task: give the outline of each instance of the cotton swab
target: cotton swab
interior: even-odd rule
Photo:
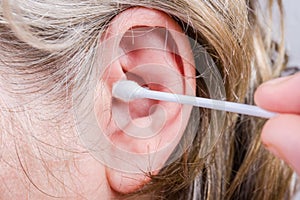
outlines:
[[[127,102],[137,99],[145,98],[163,101],[173,102],[190,105],[217,110],[243,114],[253,116],[265,118],[270,118],[275,116],[277,114],[260,108],[256,106],[244,104],[225,101],[211,99],[191,96],[162,92],[150,90],[142,87],[133,81],[125,80],[117,82],[113,85],[112,94],[115,98],[117,98]]]

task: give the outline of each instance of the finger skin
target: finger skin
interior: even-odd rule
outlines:
[[[288,77],[280,78],[267,82],[261,85],[257,90],[254,97],[257,105],[262,108],[276,112],[283,113],[287,113],[300,114],[300,73]]]
[[[261,138],[263,143],[268,150],[278,157],[284,160],[300,175],[300,88],[299,90],[300,82],[300,73],[288,77],[280,78],[270,81],[261,85],[257,90],[254,97],[257,105],[265,109],[280,113],[276,117],[269,119],[263,127]]]
[[[273,153],[276,156],[284,160],[296,171],[299,176],[300,174],[300,115],[284,114],[283,115],[279,115],[267,121],[262,131],[262,136],[261,134],[262,141],[267,149]]]

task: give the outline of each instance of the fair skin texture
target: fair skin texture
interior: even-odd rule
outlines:
[[[113,145],[106,149],[111,151],[107,154],[115,159],[118,148],[129,154],[146,154],[150,151],[155,152],[161,149],[165,150],[162,154],[158,154],[155,158],[157,163],[154,169],[149,168],[146,173],[157,173],[178,143],[182,135],[189,118],[191,107],[178,105],[166,102],[150,102],[146,100],[140,100],[133,102],[136,109],[127,103],[117,101],[112,98],[111,89],[114,82],[129,77],[125,72],[132,72],[137,77],[142,79],[147,83],[156,83],[148,86],[160,90],[169,90],[173,92],[192,95],[195,87],[194,79],[182,79],[183,76],[194,77],[193,58],[189,43],[178,24],[169,16],[162,12],[144,8],[131,8],[119,14],[112,21],[100,41],[97,57],[97,67],[101,66],[102,71],[99,78],[99,85],[91,89],[95,94],[94,111],[100,130],[97,135],[103,134]],[[55,198],[70,199],[119,199],[119,195],[134,192],[143,185],[150,181],[143,171],[136,169],[136,173],[130,173],[121,167],[127,163],[134,163],[134,159],[130,160],[126,155],[114,168],[90,152],[86,144],[78,137],[79,133],[71,127],[63,132],[66,136],[60,145],[64,149],[63,143],[70,146],[74,144],[76,151],[85,153],[64,154],[56,157],[56,149],[49,151],[46,158],[38,159],[31,154],[32,144],[18,143],[18,151],[15,155],[16,147],[8,143],[6,149],[9,153],[2,151],[4,160],[11,161],[6,163],[0,162],[0,177],[3,184],[0,184],[0,199],[51,199]],[[111,113],[114,107],[118,115],[125,110],[133,118],[123,127],[119,127]],[[41,137],[43,143],[55,145],[61,130],[46,130],[47,124],[39,132],[48,131],[49,138]],[[141,127],[134,123],[139,121],[139,125],[145,125],[142,130],[147,133],[147,127],[150,131],[157,130],[155,136],[144,139],[138,138]],[[174,40],[169,43],[164,42],[166,37],[165,32],[153,31],[158,27],[170,32]],[[145,37],[139,37],[140,33],[134,35],[132,31],[136,27],[146,27]],[[128,46],[139,50],[132,52],[125,52]],[[176,52],[180,57],[175,58],[172,53],[175,45],[177,48]],[[124,52],[119,56],[111,55],[114,49],[118,52]],[[154,103],[161,109],[154,109],[149,112]],[[63,127],[64,121],[62,121],[54,127]],[[103,59],[103,57],[113,58],[113,61]],[[77,118],[72,115],[65,118]],[[152,125],[148,127],[150,117]],[[126,133],[131,132],[136,138]],[[155,68],[160,70],[147,70]],[[147,163],[148,159],[142,162]],[[9,141],[14,141],[11,137]]]
[[[72,159],[68,157],[64,157],[65,160],[61,159],[48,161],[48,172],[53,172],[58,179],[63,181],[64,188],[51,177],[47,180],[43,168],[36,160],[29,155],[27,162],[22,162],[28,164],[34,173],[28,175],[40,190],[40,191],[29,182],[19,165],[11,167],[12,162],[7,164],[1,163],[0,168],[1,174],[0,199],[53,199],[53,197],[46,196],[43,192],[65,199],[118,199],[118,193],[129,193],[138,189],[150,180],[142,174],[131,174],[115,170],[108,167],[87,153],[78,155]],[[285,114],[270,120],[266,125],[263,131],[262,139],[269,149],[273,146],[279,149],[278,152],[283,152],[279,156],[294,166],[296,171],[300,173],[300,167],[295,167],[300,165],[300,160],[293,160],[300,152],[298,143],[293,141],[300,141],[300,136],[296,134],[300,130],[299,103],[294,99],[299,99],[299,93],[296,93],[297,89],[279,91],[278,102],[275,98],[266,98],[266,96],[275,95],[267,93],[274,88],[264,90],[264,85],[257,91],[256,98],[257,102],[261,107],[283,113],[293,113],[291,114]],[[118,137],[111,137],[114,143],[127,150],[145,153],[149,150],[154,150],[167,145],[163,142],[176,141],[171,145],[176,145],[182,132],[178,133],[178,138],[172,138],[174,130],[182,129],[187,122],[189,111],[186,111],[184,116],[180,116],[181,106],[165,103],[157,102],[169,112],[167,114],[168,118],[167,123],[160,133],[163,137],[140,141],[136,140],[131,140],[122,132],[118,132]],[[145,64],[155,64],[161,66],[173,66],[173,71],[189,77],[193,76],[192,68],[185,63],[179,63],[179,65],[169,56],[164,52],[160,55],[161,51],[141,51],[136,54],[133,53],[113,63],[111,74],[116,75],[113,77],[104,77],[103,82],[110,92],[112,82],[120,79],[124,76],[123,72],[138,65]],[[148,9],[131,9],[126,11],[115,19],[109,29],[108,34],[115,35],[126,32],[134,27],[161,27],[180,32],[181,30],[171,18],[163,13]],[[130,110],[137,121],[142,122],[138,117],[149,112],[143,112],[143,108],[147,111],[148,102],[136,101],[135,106],[141,108]],[[111,94],[107,93],[105,98],[108,103],[104,104],[102,99],[96,102],[95,108],[100,122],[103,118],[101,110],[109,110],[110,107],[101,108],[100,104],[105,105],[109,105],[111,101]],[[165,51],[165,45],[159,37],[161,35],[154,34],[155,37],[148,40],[135,40],[136,44],[146,45],[138,42],[162,44]],[[189,52],[189,48],[181,38],[177,38],[177,42],[178,52]],[[184,94],[188,89],[183,86],[188,85],[194,85],[193,80],[188,83],[184,83],[173,88],[167,88]],[[154,74],[158,83],[162,79],[170,78],[175,81],[167,81],[171,83],[178,83],[177,78],[170,75],[161,77]],[[115,124],[109,124],[108,129],[113,134],[118,131]],[[285,96],[285,100],[291,107],[286,108],[284,103],[278,105],[281,96]],[[288,136],[279,132],[281,128],[287,126],[291,127],[287,131]],[[70,129],[70,133],[64,142],[69,143],[68,139],[74,136],[74,130]],[[291,83],[295,88],[299,83],[299,75],[296,83]],[[6,151],[14,152],[14,146]],[[291,94],[285,94],[287,91],[296,91]],[[150,72],[141,70],[146,76]],[[157,170],[149,171],[153,174],[157,173]],[[167,158],[172,149],[163,158]],[[291,139],[284,141],[282,137]],[[11,159],[17,161],[17,156]],[[279,142],[286,141],[285,145]],[[46,141],[45,142],[53,143],[51,140]],[[191,56],[186,60],[192,60]],[[161,164],[166,160],[162,159]],[[182,68],[183,66],[184,70],[177,70]],[[273,99],[271,103],[267,101]],[[104,76],[110,76],[108,73]],[[84,146],[82,151],[86,150]],[[181,127],[177,126],[180,123]],[[29,166],[22,166],[25,168]]]
[[[275,79],[261,85],[257,90],[255,96],[256,104],[261,107],[281,114],[267,121],[263,128],[261,138],[266,148],[276,156],[288,163],[295,171],[299,176],[300,172],[300,102],[300,92],[299,88],[300,82],[300,72],[292,76]]]
[[[275,155],[287,162],[300,175],[300,121],[300,93],[297,86],[300,84],[300,73],[293,76],[284,78],[279,78],[266,83],[260,86],[257,90],[255,96],[256,103],[261,107],[281,114],[267,121],[262,131],[262,141],[268,150],[269,150]],[[79,156],[76,162],[76,166],[70,166],[69,170],[73,173],[77,173],[74,180],[65,179],[65,183],[71,191],[65,193],[70,196],[70,200],[75,198],[70,194],[77,190],[80,190],[81,197],[76,197],[79,199],[85,198],[89,199],[93,199],[96,197],[101,197],[101,199],[108,199],[116,197],[115,192],[111,190],[109,182],[107,180],[107,174],[105,174],[105,167],[91,156],[88,155],[84,156]],[[27,193],[26,184],[22,183],[20,173],[1,165],[2,170],[1,177],[5,184],[0,187],[1,191],[1,196],[5,199],[12,197],[19,199],[22,199],[26,193],[32,198],[41,198],[45,199],[45,196],[40,193],[31,186],[31,190],[30,194]]]

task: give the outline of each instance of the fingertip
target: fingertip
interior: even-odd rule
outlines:
[[[270,80],[260,85],[256,90],[254,94],[254,100],[257,106],[268,108],[269,106],[270,101],[272,101],[270,98],[274,97],[274,94],[276,97],[276,93],[274,93],[274,86],[276,89],[278,85],[287,79],[287,77],[280,77],[282,78],[278,78],[271,80]]]
[[[274,103],[272,98],[277,95],[273,93],[275,92],[275,91],[273,87],[272,88],[272,83],[267,82],[259,86],[256,90],[254,94],[254,100],[256,105],[263,108],[273,110],[272,108],[274,107],[273,105]],[[270,82],[272,82],[271,80]]]
[[[300,173],[300,130],[300,117],[296,115],[291,115],[285,114],[287,115],[279,115],[267,121],[265,125],[262,130],[261,139],[265,147],[272,153],[276,156],[287,162],[299,175]]]
[[[263,85],[260,85],[256,90],[254,94],[254,100],[255,104],[261,107],[263,103],[264,95],[263,91],[262,91],[264,87]]]
[[[276,144],[277,139],[277,135],[275,131],[277,128],[277,124],[278,118],[281,116],[276,116],[266,121],[266,122],[263,127],[261,135],[261,140],[265,147],[278,157],[280,157],[279,152],[278,153],[276,149],[274,149],[274,143]],[[279,127],[280,129],[280,126]]]

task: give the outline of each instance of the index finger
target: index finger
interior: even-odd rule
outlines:
[[[300,72],[292,76],[275,79],[265,83],[260,86],[255,93],[255,101],[258,106],[268,110],[281,113],[285,113],[300,114]]]

